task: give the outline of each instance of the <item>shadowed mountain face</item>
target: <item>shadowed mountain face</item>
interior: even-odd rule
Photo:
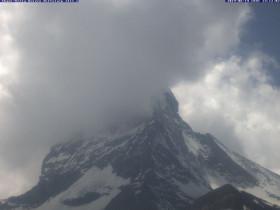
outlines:
[[[17,207],[43,209],[69,209],[69,205],[72,209],[139,210],[173,210],[190,209],[192,204],[195,199],[212,190],[212,187],[220,186],[229,183],[238,188],[275,203],[280,203],[280,176],[273,173],[229,150],[210,134],[201,134],[193,131],[180,117],[178,113],[178,104],[172,92],[166,91],[154,99],[153,116],[136,125],[122,125],[113,132],[108,132],[88,140],[80,137],[66,143],[57,145],[53,147],[43,161],[41,174],[39,182],[35,187],[21,196],[9,198],[1,201],[0,209],[12,209]]]
[[[244,210],[242,209],[251,210],[279,210],[280,208],[279,206],[272,205],[263,200],[256,197],[248,193],[242,191],[242,192],[239,191],[235,188],[229,184],[227,184],[215,190],[214,190],[199,198],[193,203],[191,210],[216,210],[229,209]]]

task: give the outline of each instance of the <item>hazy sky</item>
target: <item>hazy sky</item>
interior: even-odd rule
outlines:
[[[278,51],[278,33],[276,8],[267,6],[242,4],[227,4],[219,0],[212,1],[194,0],[89,0],[74,4],[2,4],[0,10],[0,165],[0,198],[25,192],[38,181],[42,159],[53,144],[67,139],[78,132],[91,136],[96,130],[149,113],[150,98],[161,88],[171,87],[179,100],[182,117],[197,131],[212,133],[230,148],[275,171],[280,170],[278,163],[280,146],[277,136],[280,131],[280,91],[278,85],[280,83],[278,58],[274,56]],[[263,14],[271,16],[271,25],[266,24],[268,17]],[[270,39],[264,37],[266,33]]]

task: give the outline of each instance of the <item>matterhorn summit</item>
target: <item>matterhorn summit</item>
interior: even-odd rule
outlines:
[[[89,139],[84,139],[80,136],[71,141],[53,146],[43,161],[40,178],[38,184],[25,194],[0,201],[0,209],[12,209],[65,210],[71,209],[94,210],[182,210],[193,209],[192,204],[200,197],[223,185],[228,184],[237,189],[253,195],[263,200],[269,205],[280,204],[280,176],[237,154],[226,147],[210,134],[201,134],[193,131],[189,125],[181,119],[178,113],[178,103],[170,90],[160,93],[154,100],[152,116],[127,129],[121,129]]]

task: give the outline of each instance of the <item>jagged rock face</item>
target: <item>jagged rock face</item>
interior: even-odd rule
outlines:
[[[241,192],[229,184],[227,184],[215,190],[214,190],[199,198],[194,202],[191,208],[191,210],[211,210],[230,209],[243,210],[241,209],[252,210],[279,210],[280,208],[279,206],[269,204],[269,203],[250,194],[242,191]]]
[[[3,201],[0,209],[7,209],[16,207],[46,209],[69,209],[69,205],[75,209],[138,210],[172,210],[189,209],[193,201],[198,197],[208,192],[214,187],[229,183],[239,188],[274,202],[280,201],[280,177],[250,161],[232,152],[224,146],[210,134],[200,134],[193,131],[180,117],[178,113],[178,103],[171,92],[165,92],[155,99],[152,116],[136,126],[101,135],[90,140],[84,140],[81,136],[67,143],[54,146],[43,162],[42,171],[38,185],[28,192],[18,197],[13,197]]]

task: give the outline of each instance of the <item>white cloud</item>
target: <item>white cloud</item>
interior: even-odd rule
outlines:
[[[254,53],[247,58],[243,58],[236,56],[231,56],[228,60],[220,61],[210,66],[206,75],[200,81],[192,82],[182,83],[172,88],[180,103],[180,112],[184,119],[197,131],[212,133],[228,146],[238,152],[246,156],[250,159],[276,172],[279,172],[280,146],[279,136],[280,132],[280,125],[279,121],[280,117],[280,89],[272,85],[272,80],[266,72],[269,65],[273,65],[278,68],[277,64],[272,58],[260,53]]]
[[[1,101],[10,96],[9,92],[6,86],[16,81],[15,68],[16,70],[18,59],[19,61],[19,54],[15,46],[14,45],[14,40],[11,34],[12,32],[12,27],[10,27],[10,25],[14,20],[16,23],[16,17],[12,15],[12,10],[4,6],[1,11],[0,16],[0,47],[1,45],[0,52],[0,101]],[[14,11],[16,11],[16,8],[14,7]]]
[[[23,189],[31,189],[31,186],[35,185],[33,184],[37,182],[38,182],[39,178],[41,163],[41,161],[38,161],[34,160],[27,165],[23,168],[12,168],[8,165],[5,164],[7,163],[0,162],[1,167],[0,176],[0,181],[1,179],[0,186],[0,198],[6,198],[7,196],[18,195],[22,193]],[[43,158],[39,156],[36,157],[40,157],[39,159]]]

